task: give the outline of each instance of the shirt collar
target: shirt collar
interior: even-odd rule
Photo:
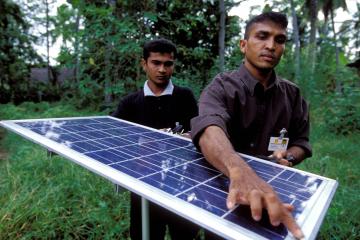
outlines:
[[[251,74],[246,68],[244,64],[243,63],[240,67],[240,78],[243,79],[243,82],[250,92],[251,96],[253,96],[255,92],[255,88],[260,82],[251,75]],[[270,83],[267,89],[267,90],[273,88],[273,87],[278,85],[279,81],[274,70],[272,71],[272,75],[270,79]]]
[[[168,84],[164,90],[160,95],[160,96],[167,95],[172,95],[174,88],[174,86],[171,80],[172,79],[170,79]],[[144,95],[145,96],[156,96],[149,87],[148,84],[148,79],[144,84],[144,89],[143,87]]]

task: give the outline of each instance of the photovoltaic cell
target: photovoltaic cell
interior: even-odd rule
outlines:
[[[265,211],[261,221],[257,222],[252,220],[249,206],[239,206],[231,210],[226,208],[226,201],[229,184],[229,179],[216,169],[211,166],[189,140],[156,130],[110,117],[85,117],[79,118],[1,121],[1,125],[51,149],[75,161],[79,158],[87,158],[80,163],[92,170],[119,182],[119,183],[131,190],[136,188],[126,182],[133,179],[139,188],[150,189],[156,196],[144,196],[154,200],[170,197],[178,205],[172,206],[163,202],[165,207],[178,213],[226,238],[248,237],[253,238],[278,239],[292,239],[284,226],[275,227],[271,225]],[[333,180],[263,161],[247,155],[243,155],[244,160],[254,169],[257,174],[272,186],[283,202],[292,204],[296,207],[292,214],[305,229],[305,232],[310,239],[314,238],[338,183]],[[199,216],[205,214],[208,218],[200,221],[195,214],[180,211],[179,204],[195,207]],[[116,180],[105,170],[101,170],[103,166],[126,175],[128,180]],[[93,162],[99,164],[97,170],[91,166]]]

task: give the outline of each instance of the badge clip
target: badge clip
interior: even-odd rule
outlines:
[[[287,135],[287,131],[284,127],[279,133],[280,133],[280,136],[278,137],[271,137],[269,143],[268,147],[268,151],[285,150],[287,150],[288,142],[289,142],[289,138],[285,137],[286,133]]]

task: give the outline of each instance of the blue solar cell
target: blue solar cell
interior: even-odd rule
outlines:
[[[183,177],[183,176],[173,173],[169,171],[162,171],[162,172],[154,174],[154,175],[143,178],[141,178],[141,180],[151,185],[168,193],[172,195],[175,195],[185,191],[186,190],[193,186],[197,184],[198,183],[194,181]]]
[[[226,201],[227,193],[214,189],[205,185],[200,185],[178,196],[180,198],[201,208],[209,211],[213,213],[218,216],[221,216],[225,214],[228,210],[226,206]]]
[[[156,140],[160,140],[172,138],[172,137],[166,134],[158,132],[147,132],[143,134],[143,135],[151,138]]]
[[[113,149],[108,149],[110,150],[102,150],[94,152],[86,153],[85,155],[89,156],[101,162],[106,164],[110,164],[128,160],[134,158],[134,157],[121,152],[117,151]]]
[[[93,128],[85,126],[86,125],[71,125],[67,126],[62,126],[61,128],[73,133],[76,132],[81,132],[94,130]]]
[[[90,152],[95,151],[101,150],[104,147],[91,140],[87,140],[89,141],[75,142],[68,145],[71,149],[78,151],[82,153]]]
[[[177,148],[177,149],[169,151],[167,153],[188,161],[199,159],[203,157],[200,153],[192,151],[185,149]],[[167,140],[166,142],[168,142]]]
[[[116,124],[118,123],[122,123],[124,122],[119,122],[118,120],[110,118],[103,117],[99,118],[94,118],[92,119],[98,123],[112,123]],[[125,123],[124,124],[125,126]]]
[[[88,139],[77,134],[69,133],[65,133],[67,134],[55,134],[49,135],[49,133],[47,137],[55,141],[60,143],[69,142],[74,142],[87,140]]]
[[[62,134],[69,132],[60,128],[56,128],[52,127],[51,128],[47,127],[38,127],[36,128],[30,128],[30,130],[35,132],[41,135],[52,134],[59,134],[57,135]]]
[[[283,169],[283,168],[272,165],[268,165],[261,162],[255,161],[249,161],[248,164],[257,172],[261,172],[265,174],[267,174],[271,176],[275,176],[284,170]]]
[[[266,211],[263,211],[262,218],[259,222],[252,219],[251,214],[250,208],[247,206],[241,205],[235,209],[235,210],[225,217],[225,219],[229,220],[234,223],[238,224],[248,229],[252,229],[252,230],[256,229],[256,233],[264,237],[269,239],[278,240],[285,239],[288,232],[285,227],[281,224],[280,226],[276,227],[272,226],[270,222]]]
[[[90,119],[74,119],[70,121],[66,120],[48,121],[52,123],[50,124],[55,124],[63,126],[78,125],[85,125],[93,123],[96,123],[96,120]]]
[[[113,136],[119,137],[124,136],[131,134],[132,133],[124,129],[120,128],[114,128],[116,129],[111,129],[103,130],[102,132],[109,134]]]
[[[150,141],[152,142],[148,142],[141,144],[141,145],[154,150],[163,152],[171,150],[177,148],[177,146],[169,144],[164,141]]]
[[[319,184],[319,180],[321,184],[321,180],[314,177],[310,177],[304,174],[296,173],[289,178],[289,181],[294,182],[303,186],[308,186],[314,184]]]
[[[128,174],[136,178],[144,177],[155,173],[161,171],[161,168],[151,164],[147,162],[140,159],[134,159],[132,160],[126,161],[112,165],[113,168],[120,169],[127,169]]]
[[[294,174],[295,174],[294,172],[289,170],[284,170],[286,171],[282,171],[281,174],[278,175],[279,180],[280,179],[287,180]]]
[[[211,169],[202,167],[198,165],[189,163],[187,163],[180,166],[174,167],[176,168],[171,169],[171,171],[183,176],[194,180],[199,182],[199,183],[207,181],[212,178],[213,178],[218,175],[220,175],[220,173]]]
[[[89,131],[81,132],[81,135],[89,139],[95,139],[102,138],[111,137],[111,134],[106,133],[102,131],[94,130],[93,131]]]
[[[152,130],[136,126],[129,126],[131,127],[127,127],[124,129],[132,133],[142,133],[151,132]]]
[[[120,152],[125,153],[131,156],[138,157],[150,155],[156,153],[156,151],[152,149],[147,148],[142,146],[134,145],[130,145],[123,147],[119,147],[115,149]]]
[[[114,129],[114,126],[110,125],[111,124],[101,123],[95,123],[93,124],[88,124],[87,127],[88,127],[93,130],[93,129],[100,130],[110,129]]]
[[[124,136],[124,140],[125,139],[134,143],[142,144],[143,143],[149,142],[155,140],[153,139],[141,134],[133,134],[131,135]]]
[[[176,166],[186,163],[184,162],[187,162],[179,158],[167,154],[161,153],[157,153],[159,154],[153,154],[149,156],[144,157],[140,158],[143,159],[145,161],[155,165],[161,167],[161,169],[165,171]]]
[[[207,161],[206,160],[206,159],[202,157],[203,158],[198,159],[192,162],[195,164],[197,164],[204,167],[209,168],[213,170],[219,171],[217,170]]]
[[[111,148],[119,147],[127,145],[132,144],[132,142],[130,142],[124,139],[117,137],[107,137],[109,138],[98,139],[97,141],[102,144],[108,147],[113,147]]]
[[[223,175],[221,175],[205,183],[207,185],[217,189],[224,192],[228,192],[230,183],[229,178]]]
[[[304,192],[304,188],[296,186],[290,182],[284,182],[280,180],[274,179],[276,180],[271,181],[270,184],[273,188],[278,189],[278,191],[284,194],[288,194],[286,195],[292,194],[296,195],[297,198],[307,200],[310,196],[311,198],[311,193],[305,190]]]
[[[113,122],[107,123],[110,125],[114,127],[115,128],[123,128],[131,126],[134,126],[128,123],[122,122],[117,121],[116,123],[115,121]]]
[[[190,142],[183,139],[175,138],[169,138],[171,139],[167,139],[166,142],[177,146],[180,147],[185,147],[192,146],[194,145]]]

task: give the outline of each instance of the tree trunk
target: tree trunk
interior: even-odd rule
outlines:
[[[336,79],[336,90],[337,92],[341,92],[341,82],[339,78],[339,50],[337,46],[337,35],[335,27],[333,11],[331,8],[330,13],[332,25],[333,35],[334,33],[333,40],[335,48],[336,58],[336,75],[335,73]]]
[[[75,77],[75,83],[77,87],[80,81],[80,62],[79,45],[79,35],[80,15],[81,17],[80,10],[80,6],[77,11],[76,21],[75,26],[75,42],[74,51],[76,59],[75,67],[74,71]]]
[[[219,68],[220,72],[222,72],[224,71],[224,67],[225,43],[225,19],[226,15],[224,3],[224,0],[219,0],[220,21],[219,28],[219,37],[218,41],[219,47]]]
[[[104,102],[106,106],[110,105],[112,101],[111,88],[111,83],[112,77],[113,75],[111,71],[112,70],[111,63],[112,47],[111,36],[113,30],[111,25],[110,30],[107,35],[105,40],[106,44],[105,53],[105,73],[104,92]],[[114,7],[116,3],[114,0],[107,0],[108,5],[114,8],[115,9]]]
[[[50,58],[49,54],[50,50],[50,44],[49,27],[50,23],[49,14],[49,5],[48,0],[45,0],[46,12],[46,38],[47,56],[47,70],[48,80],[53,86],[54,84],[53,79],[51,77],[50,61],[49,57]]]
[[[316,30],[318,6],[317,5],[317,0],[310,0],[310,19],[311,23],[310,38],[310,42],[308,50],[308,56],[310,61],[311,69],[311,75],[312,77],[315,69],[316,55]]]
[[[293,35],[293,40],[295,47],[295,79],[299,80],[300,74],[300,50],[299,31],[297,17],[293,0],[290,0],[291,10],[292,15]]]

